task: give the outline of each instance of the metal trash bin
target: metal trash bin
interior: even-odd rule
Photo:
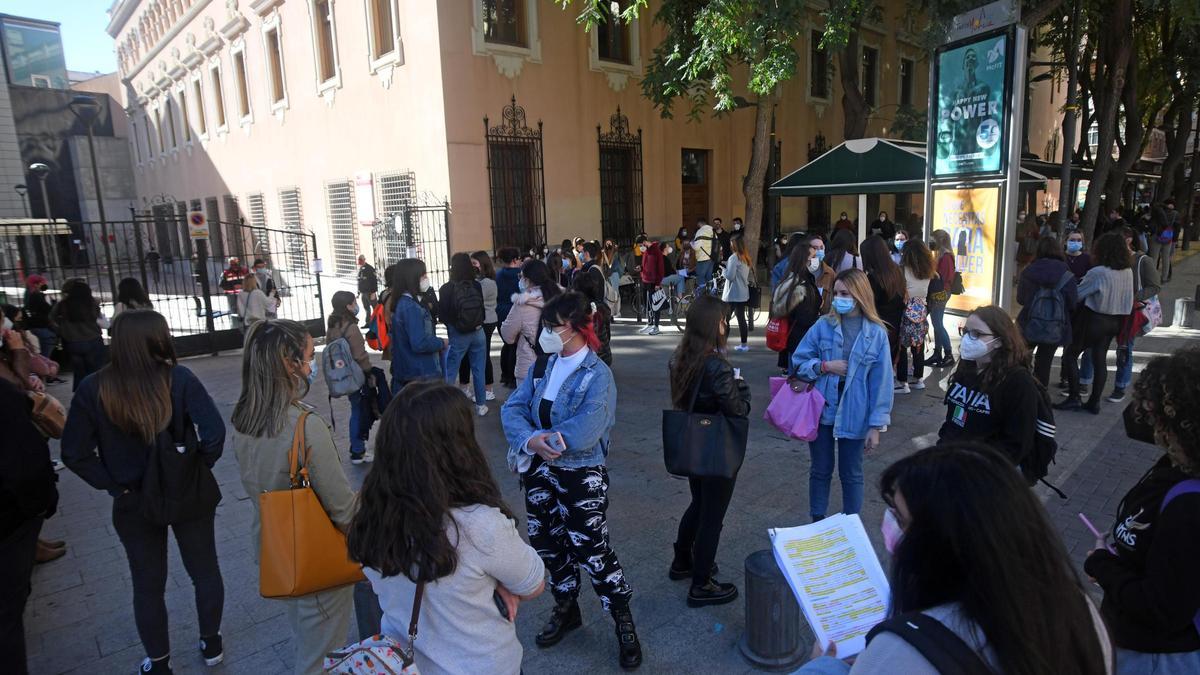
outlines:
[[[1173,327],[1181,327],[1188,328],[1193,327],[1193,311],[1195,307],[1195,299],[1190,297],[1181,297],[1176,299],[1172,324]]]
[[[806,651],[801,636],[801,615],[799,606],[789,585],[770,550],[760,550],[749,555],[745,561],[745,630],[739,642],[739,648],[745,658],[755,667],[766,670],[788,670],[796,668],[805,657]]]

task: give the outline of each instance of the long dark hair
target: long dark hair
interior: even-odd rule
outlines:
[[[839,268],[845,255],[858,256],[858,247],[854,233],[848,230],[842,229],[835,231],[830,240],[829,247],[828,263],[836,272]]]
[[[425,263],[421,259],[411,258],[398,261],[394,275],[395,300],[399,300],[399,296],[406,293],[417,299],[421,294],[420,283],[421,278],[426,276],[427,270]]]
[[[537,259],[530,259],[523,264],[520,271],[521,275],[531,284],[540,289],[544,301],[548,301],[563,291],[557,282],[557,276],[552,276],[551,271],[546,263]]]
[[[934,260],[931,251],[921,239],[908,239],[901,255],[901,262],[904,268],[908,269],[916,279],[923,280],[932,279],[935,274]]]
[[[123,304],[127,308],[146,309],[151,307],[151,302],[146,291],[142,285],[137,279],[130,277],[126,277],[119,282],[117,288],[117,301]]]
[[[97,303],[87,282],[82,279],[77,278],[66,281],[62,288],[65,297],[62,301],[66,318],[70,321],[87,323],[95,321],[98,317]]]
[[[985,387],[989,388],[1002,382],[1014,369],[1021,368],[1029,370],[1031,366],[1031,352],[1019,328],[1006,311],[996,305],[987,305],[973,310],[968,316],[977,316],[987,325],[994,338],[999,340],[1000,344],[993,349],[991,359],[983,369],[978,373]],[[962,368],[962,360],[958,365]]]
[[[864,271],[875,281],[888,297],[903,296],[906,288],[905,279],[900,268],[891,258],[886,242],[881,237],[873,236],[867,238],[862,245],[862,257]]]
[[[172,338],[166,320],[161,314],[149,309],[134,309],[117,314],[111,326],[110,362],[98,372],[100,403],[106,415],[118,429],[148,445],[154,442],[155,436],[169,425],[172,414],[171,385],[170,373],[177,361]]]
[[[334,293],[331,299],[331,311],[327,320],[327,328],[331,331],[343,324],[353,324],[357,322],[357,317],[349,312],[347,308],[349,305],[356,302],[356,297],[351,291],[339,290]]]
[[[921,450],[892,464],[883,474],[879,489],[891,507],[901,495],[911,517],[893,554],[891,572],[892,612],[896,614],[920,611],[948,603],[959,603],[966,618],[978,625],[997,658],[1000,672],[1018,674],[1054,673],[1063,675],[1101,673],[1107,670],[1085,592],[1057,532],[1043,508],[1007,458],[986,445],[975,443],[953,443]]]
[[[450,271],[449,276],[451,282],[455,282],[468,281],[476,279],[477,273],[471,261],[471,256],[463,251],[452,255],[450,261]]]
[[[515,522],[514,516],[502,498],[487,461],[475,437],[472,407],[456,388],[441,382],[419,381],[405,386],[384,412],[376,442],[376,458],[358,496],[358,507],[346,535],[350,558],[389,577],[403,574],[414,582],[430,582],[451,575],[458,565],[456,546],[461,536],[449,510],[477,505],[496,508]],[[452,539],[447,531],[453,525],[456,534]]]
[[[479,273],[481,277],[495,280],[496,274],[496,270],[491,257],[486,251],[480,250],[472,254],[472,259],[479,263]]]
[[[729,305],[714,296],[704,295],[691,304],[686,315],[686,329],[671,359],[671,395],[673,405],[679,409],[685,409],[690,401],[691,393],[695,385],[695,379],[703,369],[706,359],[710,356],[724,358],[719,351],[725,347],[727,336],[722,334],[720,327],[728,315]]]

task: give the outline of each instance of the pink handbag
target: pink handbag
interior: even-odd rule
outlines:
[[[779,386],[764,414],[764,419],[768,420],[775,427],[789,436],[800,440],[811,441],[817,437],[821,416],[825,403],[823,396],[816,387],[797,393],[787,386]],[[776,383],[771,382],[773,390]]]

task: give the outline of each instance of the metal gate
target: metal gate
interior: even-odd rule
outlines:
[[[629,132],[628,118],[622,114],[619,105],[615,114],[610,117],[610,130],[604,133],[598,124],[599,165],[602,235],[604,239],[612,239],[621,247],[631,246],[635,237],[643,231],[643,198],[641,129],[634,135]]]
[[[116,287],[123,278],[136,278],[145,287],[156,310],[167,319],[179,357],[242,347],[242,328],[235,293],[222,290],[219,282],[229,260],[209,257],[207,240],[199,240],[192,246],[186,220],[168,206],[146,215],[135,215],[129,220],[105,222],[109,235],[106,247],[100,222],[0,221],[0,291],[7,303],[22,305],[25,277],[36,272],[46,278],[52,300],[57,299],[64,282],[75,277],[89,284],[105,315],[112,316],[116,297]],[[209,222],[210,230],[221,229],[224,252],[249,268],[257,257],[262,259],[279,295],[278,317],[304,322],[313,336],[324,335],[321,281],[311,262],[316,258],[314,234],[249,227],[242,223]],[[255,253],[255,240],[269,244],[266,250],[286,251],[285,261]]]
[[[402,258],[419,258],[425,263],[432,287],[437,288],[449,281],[449,217],[450,211],[448,202],[437,202],[415,203],[410,199],[398,204],[398,210],[383,213],[372,228],[372,235],[375,264],[381,275],[388,267]]]
[[[525,110],[517,105],[514,96],[502,112],[502,124],[490,128],[488,117],[484,117],[491,213],[493,246],[497,250],[502,247],[515,246],[522,250],[529,250],[546,243],[546,217],[544,187],[542,132],[542,121],[538,121],[536,130],[527,127]]]

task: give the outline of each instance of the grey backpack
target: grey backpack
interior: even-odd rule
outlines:
[[[1029,310],[1023,332],[1027,342],[1034,344],[1061,345],[1065,342],[1070,316],[1062,289],[1073,279],[1073,273],[1066,271],[1055,286],[1043,286],[1036,291],[1028,307]]]
[[[327,345],[322,355],[322,369],[330,397],[343,397],[359,391],[366,382],[366,376],[362,369],[352,356],[350,346],[346,338],[342,337],[335,340]]]

